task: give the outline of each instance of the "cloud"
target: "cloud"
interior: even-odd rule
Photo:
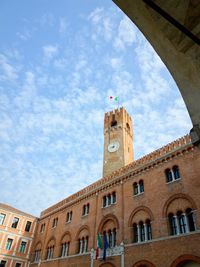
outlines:
[[[22,31],[24,32],[17,32],[16,34],[21,40],[26,41],[30,39],[31,38],[31,34],[30,31],[26,30]]]
[[[118,50],[124,50],[126,46],[130,46],[137,41],[137,31],[135,26],[134,25],[127,16],[124,16],[122,20],[120,22],[118,28],[118,33],[114,41],[114,47]]]
[[[8,59],[5,55],[1,54],[0,55],[0,69],[2,73],[1,75],[0,73],[0,80],[8,80],[8,81],[12,82],[16,81],[18,77],[17,70],[16,68],[11,65],[8,61]]]
[[[116,56],[115,58],[111,58],[110,63],[112,68],[116,70],[121,68],[123,65],[122,58],[117,57],[119,58],[117,58]]]
[[[92,22],[93,28],[95,29],[92,34],[92,39],[97,41],[97,38],[101,36],[103,36],[103,37],[107,42],[110,41],[113,35],[114,30],[113,27],[113,23],[111,19],[110,20],[109,12],[107,12],[103,9],[105,8],[97,8],[88,16],[88,20]]]
[[[66,18],[62,17],[59,19],[59,32],[60,34],[64,34],[65,33],[67,29],[69,24]]]
[[[96,8],[93,12],[92,11],[88,17],[88,19],[92,21],[94,24],[98,24],[102,18],[103,17],[104,9],[105,8]]]
[[[58,51],[58,47],[54,45],[45,45],[47,46],[43,46],[42,50],[43,49],[44,56],[47,60],[51,60],[56,54],[57,56]]]

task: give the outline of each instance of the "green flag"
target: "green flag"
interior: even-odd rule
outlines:
[[[98,233],[97,242],[97,247],[101,249],[102,249],[103,246],[102,243],[101,235]]]

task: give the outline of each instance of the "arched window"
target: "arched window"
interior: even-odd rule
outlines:
[[[112,114],[112,118],[111,127],[117,126],[117,122],[115,118],[115,114]]]
[[[106,235],[107,240],[108,244],[108,247],[111,248],[115,247],[116,245],[116,233],[117,235],[116,230],[116,228],[112,228],[114,229],[110,229],[106,231],[104,231],[102,236],[104,237]]]
[[[86,205],[83,205],[82,215],[84,216],[86,213]]]
[[[112,246],[112,234],[111,230],[108,230],[108,245],[110,249]]]
[[[177,166],[173,166],[172,171],[173,169],[174,177],[175,181],[176,180],[180,178],[180,176],[179,167]]]
[[[88,214],[89,214],[89,203],[85,205],[83,205],[82,217],[83,216],[84,216]]]
[[[151,224],[150,220],[146,220],[147,234],[147,240],[151,240],[152,239],[152,235]]]
[[[105,195],[103,198],[103,207],[106,207],[107,204],[106,197]]]
[[[140,233],[140,238],[141,242],[145,241],[145,230],[144,223],[142,222],[139,223]]]
[[[46,259],[48,260],[53,258],[54,248],[54,246],[49,246],[51,247],[47,247],[47,254]]]
[[[195,226],[194,217],[193,210],[190,208],[189,207],[186,211],[187,221],[188,219],[188,225],[189,231],[195,231]]]
[[[88,252],[88,245],[89,237],[87,236],[85,237],[79,238],[78,241],[78,252],[79,254],[83,254],[87,252]]]
[[[114,228],[113,231],[113,245],[115,248],[116,244],[116,236],[117,232],[116,234],[116,228]]]
[[[116,192],[113,192],[112,195],[112,204],[116,203]]]
[[[173,235],[177,235],[177,225],[175,216],[174,216],[171,212],[168,216],[170,228],[170,234]]]
[[[39,262],[41,255],[41,249],[37,249],[39,250],[35,250],[34,255],[34,262]]]
[[[89,237],[87,236],[86,235],[85,242],[84,252],[88,252],[88,243]]]
[[[187,232],[186,227],[186,216],[180,211],[178,211],[177,214],[178,221],[179,225],[179,229],[181,234],[184,233],[186,233]]]
[[[139,189],[140,193],[143,193],[144,191],[144,184],[143,180],[140,180],[139,183]]]
[[[70,242],[65,242],[61,244],[61,257],[65,257],[69,255],[69,248]]]
[[[66,219],[66,223],[71,222],[72,218],[72,211],[71,211],[67,213]]]
[[[148,218],[145,222],[145,223],[142,221],[139,222],[139,224],[134,223],[133,226],[133,242],[135,243],[140,242],[144,242],[152,239],[152,237],[151,222]]]
[[[111,194],[108,194],[107,199],[108,197],[108,205],[111,205]]]
[[[172,173],[170,169],[166,169],[165,172],[166,177],[166,181],[167,183],[172,181],[173,179]]]
[[[126,127],[128,131],[129,133],[130,131],[130,127],[128,123],[126,123]]]
[[[133,225],[133,242],[136,243],[138,242],[138,232],[137,225],[135,222]]]
[[[87,207],[87,214],[89,214],[89,212],[90,204],[88,202]]]
[[[115,120],[114,119],[111,123],[111,127],[117,126],[117,121]]]
[[[139,194],[138,193],[138,184],[135,182],[133,185],[134,196],[135,195]]]

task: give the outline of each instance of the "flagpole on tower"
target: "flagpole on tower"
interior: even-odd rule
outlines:
[[[117,104],[117,108],[119,109],[119,96],[111,96],[109,97],[110,101],[111,101]]]

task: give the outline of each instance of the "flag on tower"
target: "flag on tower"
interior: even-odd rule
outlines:
[[[108,98],[112,101],[114,101],[118,102],[119,101],[119,97],[117,96],[111,96]]]
[[[98,233],[97,239],[97,243],[96,256],[96,260],[99,256],[99,250],[102,249],[103,245],[102,244],[102,239],[100,234]]]

